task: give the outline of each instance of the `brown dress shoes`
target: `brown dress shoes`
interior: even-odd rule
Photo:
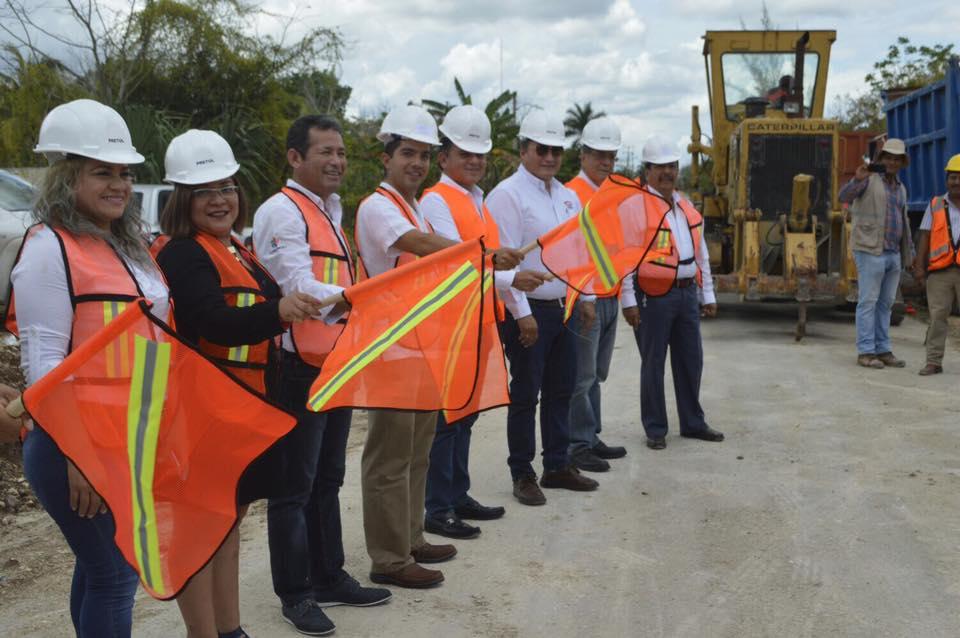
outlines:
[[[411,555],[417,563],[437,563],[444,562],[453,558],[457,553],[455,546],[450,544],[446,544],[436,545],[428,543],[424,543],[423,545],[412,550]]]
[[[444,579],[442,571],[427,569],[416,563],[411,563],[395,571],[384,573],[370,572],[370,580],[379,584],[388,584],[400,587],[418,589],[431,587],[442,583]]]
[[[554,488],[571,490],[576,491],[591,491],[596,490],[598,486],[598,482],[582,475],[575,467],[571,465],[559,470],[549,471],[545,471],[540,481],[540,486],[544,488]]]

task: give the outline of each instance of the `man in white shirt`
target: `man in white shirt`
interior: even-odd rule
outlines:
[[[287,483],[306,488],[286,498],[268,501],[268,537],[274,590],[281,600],[283,617],[300,631],[312,635],[332,632],[335,627],[320,608],[335,605],[369,606],[385,602],[392,596],[387,589],[363,587],[344,570],[344,555],[338,493],[345,476],[346,445],[351,421],[350,408],[315,414],[305,408],[309,389],[319,370],[302,359],[288,330],[283,336],[280,382],[276,392],[279,402],[299,417],[297,427],[289,434],[286,449]],[[286,294],[298,290],[319,299],[341,292],[343,287],[318,280],[310,245],[321,239],[336,249],[329,252],[339,257],[348,279],[338,283],[350,285],[350,249],[340,227],[342,210],[337,192],[346,168],[345,149],[339,125],[329,118],[312,115],[299,118],[290,127],[287,138],[287,158],[293,172],[284,189],[264,202],[255,214],[253,235],[256,254]]]
[[[919,282],[926,280],[926,293],[931,318],[926,338],[926,365],[918,372],[922,377],[941,373],[948,329],[947,321],[954,306],[960,299],[960,200],[960,154],[952,156],[946,166],[946,193],[933,198],[926,210],[919,227],[918,248],[913,267],[913,273]]]
[[[499,248],[499,233],[492,216],[483,204],[484,193],[477,184],[485,174],[487,155],[492,146],[490,121],[483,111],[472,105],[462,105],[449,110],[439,128],[442,135],[438,159],[442,172],[439,182],[424,192],[419,208],[436,233],[457,242],[483,237],[487,247]],[[481,534],[478,527],[465,523],[462,519],[491,520],[503,516],[505,508],[484,506],[470,496],[469,457],[471,430],[479,415],[473,414],[448,424],[441,412],[438,418],[427,477],[425,529],[431,533],[454,538],[473,538]],[[543,283],[547,275],[536,271],[499,270],[495,274],[495,286],[501,298],[514,310],[523,296],[522,291],[531,291]]]
[[[669,347],[681,433],[683,437],[718,442],[723,440],[723,434],[709,427],[705,421],[699,398],[703,359],[699,317],[715,317],[717,309],[706,242],[703,236],[702,216],[684,196],[675,190],[679,172],[679,152],[675,144],[659,136],[652,136],[645,145],[642,154],[643,168],[649,194],[631,197],[621,207],[637,206],[636,215],[648,215],[648,229],[654,233],[659,226],[662,204],[656,213],[646,210],[645,198],[655,197],[668,205],[665,222],[675,271],[661,268],[661,272],[669,272],[669,280],[646,275],[651,271],[642,264],[637,274],[624,280],[621,296],[624,317],[634,330],[641,357],[641,416],[649,449],[662,449],[666,447],[667,417],[664,389],[664,374],[667,351]],[[694,236],[699,237],[699,248],[694,243]]]
[[[423,568],[420,563],[438,563],[454,558],[457,549],[452,545],[432,545],[423,538],[425,487],[429,455],[436,427],[437,413],[393,410],[370,410],[368,432],[361,463],[365,539],[372,564],[370,577],[374,582],[414,588],[431,587],[444,580],[442,571]],[[439,144],[436,124],[431,115],[420,107],[410,105],[393,109],[384,120],[377,138],[385,144],[382,158],[386,176],[375,192],[363,201],[358,209],[355,236],[362,264],[367,274],[372,277],[431,253],[456,245],[454,241],[433,233],[421,213],[416,196],[429,169],[432,147]],[[496,252],[495,260],[497,269],[510,269],[520,261],[517,251],[501,250]]]
[[[507,424],[510,469],[514,496],[524,505],[541,505],[547,502],[540,487],[588,491],[597,489],[597,482],[584,476],[571,464],[568,451],[570,401],[576,370],[574,336],[563,324],[564,302],[568,287],[561,281],[553,280],[528,293],[511,309],[501,328],[506,354],[510,361],[511,382]],[[529,114],[522,122],[519,135],[521,164],[517,171],[498,185],[487,198],[487,207],[498,223],[501,245],[520,248],[579,212],[580,206],[576,194],[554,178],[561,165],[565,140],[562,119],[538,110]],[[539,488],[532,462],[536,454],[536,409],[540,397],[540,416],[544,471]],[[538,247],[525,256],[519,270],[545,271]],[[581,318],[588,324],[594,319],[593,298],[581,300]]]

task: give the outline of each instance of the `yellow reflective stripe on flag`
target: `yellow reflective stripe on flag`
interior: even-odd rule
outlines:
[[[445,372],[444,394],[445,402],[451,388],[456,365],[456,360],[459,356],[463,342],[466,336],[467,328],[470,324],[470,319],[476,311],[484,295],[493,282],[493,274],[488,272],[484,276],[482,288],[478,294],[471,293],[470,301],[465,307],[458,321],[450,341],[444,368]]]
[[[572,315],[573,312],[580,294],[577,290],[582,287],[593,277],[593,273],[589,273],[578,282],[576,288],[568,291],[568,292],[565,302],[563,322],[567,323]]]
[[[665,230],[659,230],[657,238],[657,248],[663,250],[669,248],[670,244],[670,235],[669,231]]]
[[[590,204],[589,201],[578,216],[580,227],[585,238],[587,247],[597,271],[606,289],[609,290],[615,287],[618,280],[615,269],[604,244],[593,222],[590,212]]]
[[[131,481],[134,551],[142,582],[154,593],[161,596],[166,593],[161,564],[158,526],[153,493],[154,476],[160,423],[166,395],[172,345],[148,340],[136,334],[134,338],[134,363],[127,414],[127,447]]]
[[[249,345],[239,346],[231,347],[228,352],[228,360],[239,362],[247,362],[249,355]],[[253,306],[255,302],[255,295],[252,293],[237,293],[236,308],[243,308]]]
[[[108,325],[126,309],[126,302],[118,301],[103,301],[104,326]],[[104,349],[106,376],[112,378],[117,376],[116,361],[116,349],[112,341]],[[125,336],[120,336],[117,341],[120,345],[120,374],[122,378],[129,374],[128,364],[129,356],[127,341]]]
[[[453,299],[469,285],[479,279],[480,273],[470,262],[466,262],[432,291],[425,296],[398,321],[380,335],[368,346],[356,355],[309,399],[308,406],[313,411],[318,412],[340,388],[374,360],[388,348]]]

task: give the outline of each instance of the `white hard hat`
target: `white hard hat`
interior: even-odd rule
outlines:
[[[528,139],[547,146],[564,147],[566,142],[565,135],[565,129],[562,118],[549,114],[545,111],[538,109],[531,112],[524,118],[519,130],[519,139]]]
[[[387,114],[382,123],[377,139],[384,143],[388,143],[395,136],[433,145],[439,145],[437,126],[433,116],[422,107],[411,105],[406,105],[394,109]]]
[[[472,105],[464,105],[455,107],[448,112],[438,130],[452,141],[454,145],[469,153],[485,154],[491,150],[492,146],[490,121],[482,110]]]
[[[613,120],[607,117],[601,117],[588,122],[582,131],[581,140],[582,145],[591,149],[602,151],[617,151],[621,145],[621,133],[619,128]]]
[[[660,135],[654,135],[649,137],[643,147],[641,157],[641,161],[645,163],[660,164],[667,164],[680,161],[680,153],[677,144]]]
[[[172,139],[167,148],[164,161],[166,172],[165,181],[176,184],[193,185],[214,182],[233,176],[240,168],[228,142],[214,131],[192,129]]]
[[[38,142],[33,152],[43,153],[51,163],[62,159],[71,154],[115,164],[138,164],[144,162],[144,157],[138,153],[132,144],[129,130],[123,118],[114,109],[93,100],[79,99],[56,107],[47,114],[41,125]]]

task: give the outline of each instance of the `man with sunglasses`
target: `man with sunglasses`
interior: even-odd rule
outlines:
[[[663,249],[669,248],[669,256],[640,266],[636,274],[624,280],[621,295],[624,318],[633,329],[641,358],[641,418],[649,449],[660,450],[666,448],[667,420],[664,383],[666,356],[669,348],[681,437],[714,442],[723,441],[724,435],[708,426],[699,400],[699,393],[703,364],[700,317],[716,317],[717,307],[706,242],[703,236],[703,218],[688,199],[676,190],[680,155],[676,144],[655,134],[648,139],[642,150],[643,171],[647,187],[645,192],[627,199],[621,205],[646,223],[650,240]]]
[[[580,470],[598,472],[610,470],[608,460],[626,456],[626,449],[619,446],[608,446],[598,437],[602,428],[600,384],[607,379],[614,346],[619,305],[616,297],[600,298],[595,303],[596,319],[590,327],[583,326],[578,313],[573,314],[568,325],[576,335],[577,374],[571,401],[570,424],[570,452],[572,461]],[[581,169],[578,175],[565,184],[578,195],[581,208],[585,205],[613,171],[621,141],[619,126],[610,118],[602,117],[590,121],[584,128],[581,136],[580,161]]]
[[[569,458],[569,413],[576,368],[574,336],[563,323],[566,284],[555,279],[526,294],[509,312],[502,326],[502,334],[511,374],[507,429],[509,454],[508,463],[513,481],[513,494],[524,505],[542,505],[547,501],[540,487],[587,491],[596,490],[597,482],[581,475]],[[536,109],[524,119],[519,130],[521,164],[515,173],[500,183],[487,197],[487,206],[499,228],[501,245],[520,248],[580,212],[577,195],[555,178],[562,162],[565,137],[562,119]],[[539,397],[544,470],[539,487],[532,463],[536,454],[535,415]],[[518,270],[545,271],[538,248],[526,255]],[[584,298],[581,304],[581,318],[586,326],[593,322],[593,298]]]

